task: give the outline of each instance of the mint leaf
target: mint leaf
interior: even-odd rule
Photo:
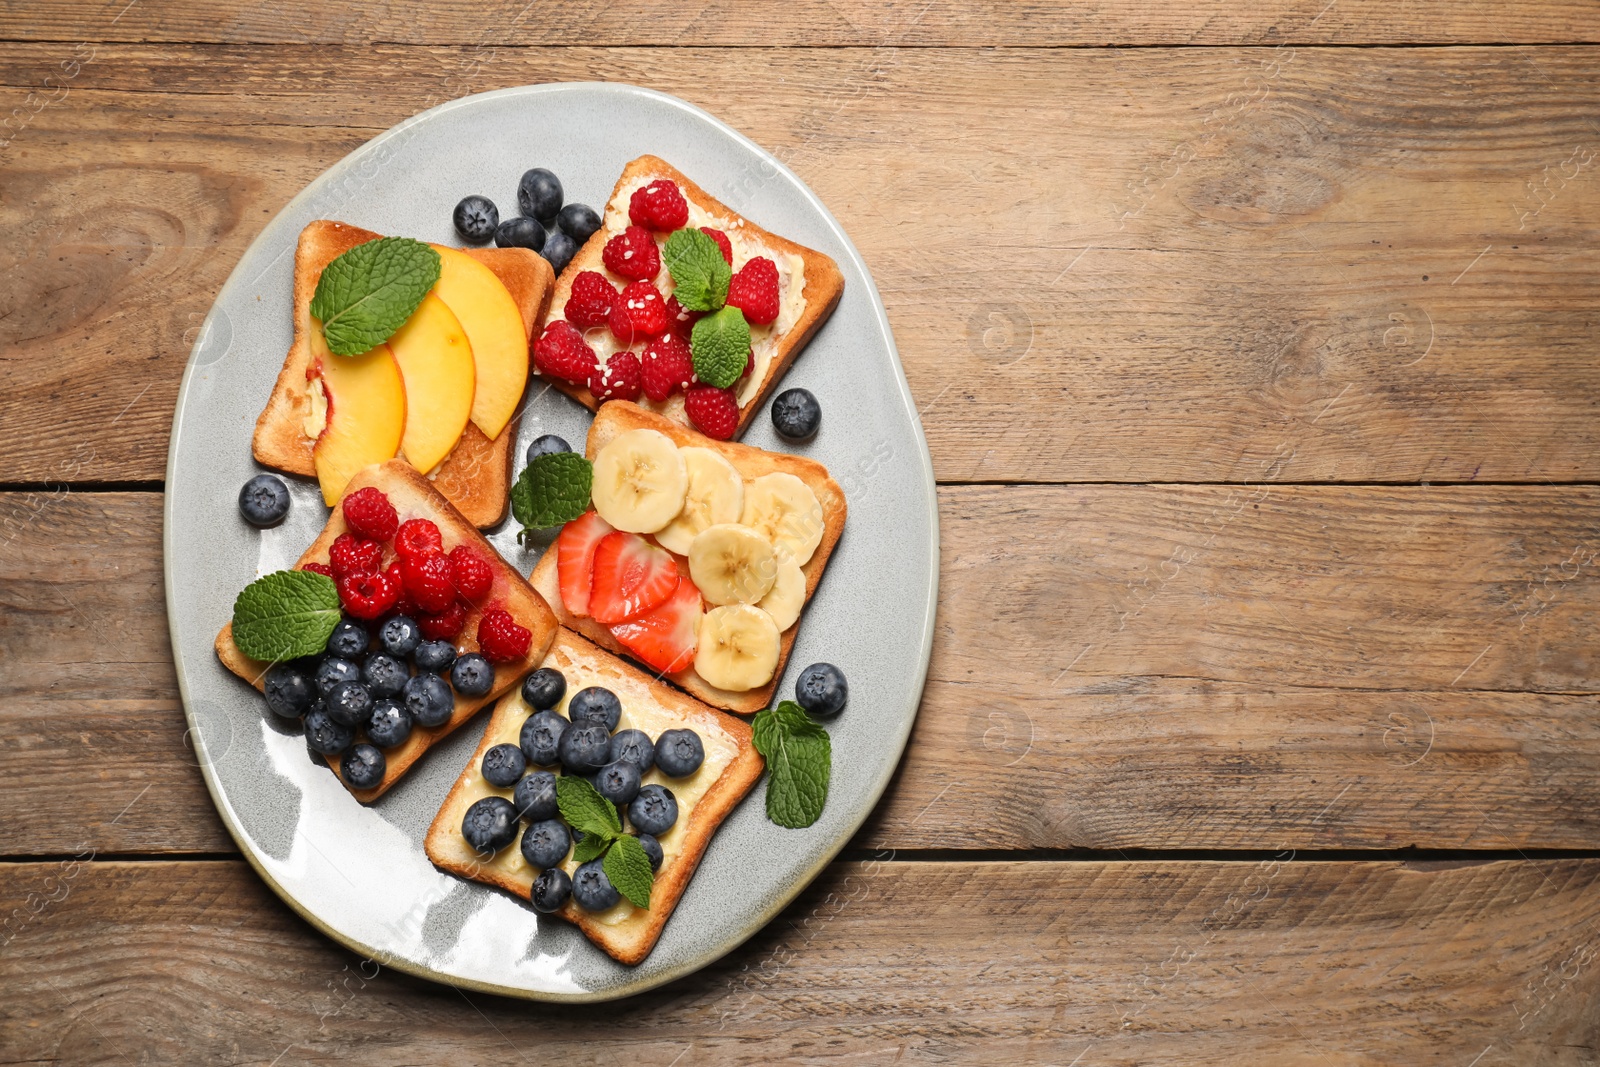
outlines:
[[[692,360],[696,376],[700,381],[721,388],[729,388],[739,380],[750,357],[751,339],[749,326],[739,308],[730,305],[697,321],[693,327],[691,337]]]
[[[570,825],[588,835],[606,838],[615,837],[621,834],[622,826],[615,806],[597,792],[586,779],[569,775],[563,775],[557,778],[557,797],[559,813]]]
[[[521,473],[511,489],[510,498],[513,515],[525,528],[518,536],[522,542],[531,530],[555,527],[580,517],[589,508],[593,476],[593,464],[581,454],[568,452],[547,454],[536,457]]]
[[[573,861],[580,864],[588,862],[602,855],[611,844],[613,839],[607,836],[598,834],[589,834],[575,845],[573,851]]]
[[[438,252],[422,242],[402,237],[382,237],[351,248],[330,262],[320,275],[309,313],[320,321],[330,350],[337,355],[349,356],[363,353],[389,339],[409,318],[440,277],[441,261]]]
[[[768,817],[775,824],[791,828],[806,828],[816,821],[824,808],[831,772],[831,741],[827,732],[809,717],[799,705],[791,701],[783,701],[775,709],[759,711],[752,722],[754,746],[767,761],[770,774],[766,806]]]
[[[263,661],[280,662],[321,652],[340,617],[340,602],[333,579],[310,571],[287,570],[265,575],[249,584],[236,598],[233,609],[232,636],[237,647],[248,657]]]
[[[714,311],[724,305],[731,277],[731,269],[714,240],[699,229],[685,228],[672,233],[664,244],[665,263],[674,282],[674,294],[683,308],[698,311]]]
[[[648,857],[636,836],[625,835],[618,838],[605,856],[602,867],[611,884],[634,905],[643,909],[649,908],[654,876]]]

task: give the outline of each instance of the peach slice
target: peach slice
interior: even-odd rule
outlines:
[[[334,355],[327,347],[320,322],[312,319],[310,333],[311,362],[307,377],[314,411],[325,402],[323,424],[313,443],[313,461],[325,502],[330,508],[338,503],[351,476],[366,466],[393,458],[400,447],[407,414],[406,394],[400,369],[390,348],[381,344],[363,354],[348,357]]]
[[[529,345],[522,315],[510,292],[489,267],[458,249],[434,245],[441,258],[441,275],[433,291],[457,317],[470,342],[475,365],[476,386],[470,418],[490,441],[497,437],[518,408],[529,374]]]
[[[409,463],[421,473],[431,472],[454,448],[472,412],[475,389],[475,364],[469,340],[457,317],[438,296],[430,292],[403,326],[388,341],[404,381],[408,405],[400,450]]]

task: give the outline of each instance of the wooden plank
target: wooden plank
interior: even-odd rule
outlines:
[[[499,51],[486,59],[456,49],[385,47],[104,46],[3,150],[0,336],[12,357],[0,362],[0,480],[58,479],[87,441],[95,451],[81,478],[159,479],[179,372],[202,315],[249,239],[315,174],[377,131],[446,95],[552,79],[639,78],[707,107],[771,148],[814,187],[860,245],[886,301],[942,481],[1255,481],[1283,456],[1282,481],[1600,481],[1593,277],[1600,268],[1600,134],[1592,55],[1584,48],[984,50],[781,49],[738,55],[737,69],[766,69],[784,93],[723,92],[707,72],[734,68],[721,50],[540,48]],[[9,44],[0,50],[1,111],[21,104],[63,57],[58,44]]]
[[[297,919],[238,861],[0,865],[0,906],[20,919],[1,959],[0,1044],[16,1062],[397,1063],[498,1064],[510,1059],[607,1064],[983,1062],[1028,1065],[1238,1064],[1577,1064],[1592,1062],[1595,932],[1600,920],[1600,863],[1587,860],[1431,865],[1292,861],[1288,855],[1259,863],[907,863],[884,860],[837,864],[765,930],[716,965],[618,1006],[542,1008],[410,979],[338,948]]]
[[[894,848],[1600,848],[1600,723],[1595,720],[1596,662],[1587,640],[1600,610],[1596,489],[1300,487],[972,487],[941,490],[942,575],[938,630],[922,709],[899,777],[857,843]],[[158,498],[145,494],[74,494],[42,507],[17,494],[0,497],[0,514],[31,515],[0,555],[0,662],[25,665],[0,679],[0,855],[63,853],[90,844],[104,852],[230,850],[191,760],[173,687],[160,584]]]

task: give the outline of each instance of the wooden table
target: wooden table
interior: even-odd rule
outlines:
[[[1573,1064],[1597,1062],[1600,928],[1600,285],[1600,13],[1593,3],[1158,2],[658,4],[316,4],[301,0],[22,0],[0,4],[0,111],[14,108],[0,167],[0,839],[0,1060],[35,1063],[1007,1063]],[[161,588],[161,491],[174,394],[198,324],[249,240],[315,174],[384,128],[440,100],[501,86],[588,78],[637,81],[703,105],[775,152],[817,191],[863,250],[887,305],[941,482],[942,596],[929,682],[907,756],[881,807],[839,861],[765,931],[706,971],[624,1004],[560,1009],[471,995],[379,970],[317,935],[261,885],[223,831],[184,741]]]

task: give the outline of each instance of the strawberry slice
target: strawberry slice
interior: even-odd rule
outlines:
[[[589,614],[598,622],[608,626],[626,621],[654,608],[672,595],[679,580],[672,554],[636,534],[615,531],[602,538],[594,551],[593,576],[588,606]]]
[[[697,633],[702,611],[701,597],[697,588],[688,577],[680,578],[672,595],[656,608],[633,619],[610,627],[610,632],[631,654],[654,669],[664,674],[674,673],[685,669],[693,663],[697,649]]]
[[[557,545],[557,556],[559,583],[562,601],[569,612],[577,616],[587,615],[592,581],[595,549],[601,539],[612,532],[613,528],[591,508],[580,517],[566,524],[558,536]]]

